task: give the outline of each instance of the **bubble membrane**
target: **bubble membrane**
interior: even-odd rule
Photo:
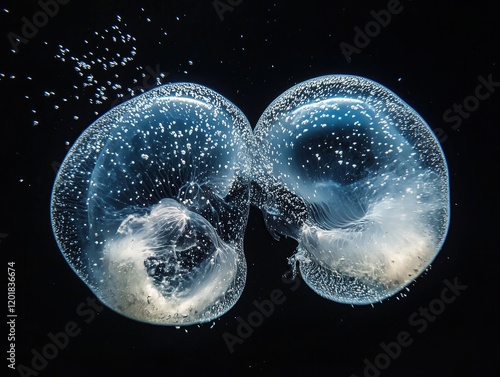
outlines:
[[[92,124],[78,139],[62,163],[54,184],[51,205],[52,225],[56,239],[67,262],[104,304],[127,317],[152,324],[181,325],[209,322],[228,311],[241,295],[246,279],[246,264],[243,252],[243,237],[250,205],[251,158],[249,149],[253,135],[248,121],[239,109],[222,96],[203,86],[187,83],[179,83],[161,86],[112,109]]]
[[[427,268],[442,247],[449,225],[449,182],[447,166],[441,147],[428,125],[410,106],[382,85],[361,77],[344,75],[332,75],[317,78],[298,84],[281,95],[265,110],[255,129],[254,178],[252,200],[263,212],[268,229],[277,239],[282,235],[298,240],[298,248],[291,260],[292,265],[298,264],[303,279],[318,294],[333,301],[352,304],[370,304],[391,296],[409,284]]]

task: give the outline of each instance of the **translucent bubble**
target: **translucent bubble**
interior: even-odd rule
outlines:
[[[247,119],[234,105],[210,89],[198,85],[182,83],[162,86],[135,98],[111,110],[96,121],[80,136],[62,164],[54,185],[51,207],[53,228],[58,243],[66,259],[78,275],[107,306],[124,315],[137,320],[155,324],[180,325],[208,322],[228,311],[241,295],[246,279],[246,264],[243,252],[243,236],[248,217],[251,165],[249,148],[252,132]]]
[[[317,78],[298,84],[281,95],[266,110],[255,128],[256,144],[253,200],[263,211],[268,228],[275,237],[283,235],[295,238],[298,242],[298,249],[290,262],[298,264],[305,282],[321,296],[340,303],[365,304],[376,302],[393,295],[411,282],[429,266],[441,248],[449,226],[449,199],[447,166],[439,144],[425,121],[395,94],[375,82],[356,76],[334,75]]]
[[[246,278],[246,264],[243,252],[243,237],[251,201],[263,211],[267,227],[276,238],[285,235],[298,240],[297,251],[290,260],[294,268],[297,264],[306,283],[321,296],[343,303],[368,304],[392,296],[410,283],[426,269],[440,250],[449,226],[448,170],[442,151],[431,130],[418,114],[393,93],[377,83],[360,77],[336,75],[317,78],[297,85],[280,96],[265,110],[253,134],[245,116],[231,103],[210,89],[194,84],[172,84],[157,88],[109,111],[88,128],[77,141],[61,166],[54,187],[51,206],[54,233],[65,258],[79,276],[107,306],[131,318],[154,324],[181,325],[208,322],[228,311],[240,297]]]

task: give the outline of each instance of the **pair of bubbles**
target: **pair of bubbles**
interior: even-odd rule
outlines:
[[[110,110],[84,131],[65,158],[55,181],[51,205],[52,226],[60,249],[70,266],[104,304],[127,317],[152,324],[185,325],[208,322],[224,314],[235,304],[244,289],[247,271],[243,246],[243,239],[251,204],[263,211],[267,228],[274,237],[287,236],[298,241],[297,251],[289,260],[312,290],[331,301],[359,305],[378,302],[399,292],[426,269],[441,249],[449,224],[449,190],[447,164],[439,144],[425,121],[395,94],[379,84],[361,77],[344,75],[329,75],[302,82],[283,93],[266,109],[253,130],[243,113],[230,101],[206,87],[190,83],[176,83],[158,87]]]

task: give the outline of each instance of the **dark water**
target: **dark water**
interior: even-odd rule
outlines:
[[[446,5],[409,1],[363,4],[350,2],[304,3],[253,1],[98,2],[48,1],[6,2],[1,8],[0,76],[2,123],[0,142],[1,173],[0,188],[0,252],[4,265],[15,261],[15,318],[6,351],[14,344],[16,370],[9,369],[10,361],[4,360],[9,375],[78,376],[202,374],[265,376],[288,375],[379,376],[418,376],[497,375],[498,367],[487,341],[495,331],[498,314],[494,277],[499,266],[495,224],[497,204],[493,178],[482,171],[495,164],[500,83],[499,58],[498,4],[491,2]],[[402,294],[373,306],[352,307],[328,301],[315,294],[302,280],[291,281],[287,259],[295,251],[295,241],[288,239],[277,241],[268,234],[261,213],[252,207],[245,237],[248,278],[241,298],[229,312],[209,324],[182,328],[153,326],[133,321],[102,307],[65,261],[52,235],[49,212],[50,193],[59,164],[82,131],[110,108],[161,83],[190,81],[207,86],[229,99],[244,112],[253,127],[271,101],[294,84],[318,76],[337,73],[360,75],[378,82],[395,92],[425,119],[440,140],[450,170],[451,224],[444,247],[428,270]]]

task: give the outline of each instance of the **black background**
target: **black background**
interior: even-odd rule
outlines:
[[[386,9],[388,2],[332,1],[327,2],[255,1],[245,0],[219,17],[211,1],[72,1],[61,8],[14,54],[8,33],[22,35],[23,17],[30,19],[42,8],[34,1],[4,1],[0,11],[0,54],[1,132],[0,254],[3,260],[16,262],[16,364],[32,368],[33,353],[51,343],[47,333],[59,333],[73,320],[81,331],[39,372],[39,376],[157,376],[206,374],[272,376],[326,375],[339,376],[364,375],[365,359],[373,362],[382,353],[380,342],[394,342],[401,331],[410,332],[413,342],[381,372],[380,376],[497,376],[500,369],[495,357],[498,352],[498,267],[496,174],[500,90],[498,86],[455,130],[442,118],[445,111],[474,93],[481,76],[499,82],[499,1],[451,2],[400,1],[403,9],[348,63],[339,46],[342,41],[354,45],[355,27],[363,29],[372,18],[369,11]],[[92,293],[65,262],[53,238],[49,216],[49,199],[57,165],[63,159],[69,144],[117,99],[117,94],[142,83],[141,73],[158,66],[165,74],[162,83],[188,81],[209,86],[240,107],[254,126],[269,102],[294,84],[320,75],[341,73],[365,76],[391,89],[418,112],[440,136],[450,171],[452,220],[446,243],[431,267],[405,293],[373,306],[352,307],[331,302],[318,296],[301,281],[294,292],[281,278],[289,269],[286,259],[296,247],[293,240],[274,241],[267,233],[260,212],[252,209],[245,238],[248,278],[242,297],[229,312],[212,323],[180,329],[149,325],[129,320],[106,308],[94,317],[77,311]],[[138,52],[130,64],[106,70],[94,66],[84,74],[92,73],[99,84],[83,88],[84,77],[78,76],[71,56],[82,57],[96,46],[127,55],[133,45]],[[287,299],[231,353],[222,336],[226,333],[237,334],[238,317],[247,318],[255,309],[253,302],[268,299],[275,288],[281,290]],[[468,286],[422,333],[408,322],[411,315],[441,296],[446,279]],[[91,103],[97,87],[109,81],[123,85],[100,104]],[[137,39],[126,45],[108,39],[114,24]],[[65,61],[56,56],[61,45],[70,49]],[[8,361],[2,360],[10,376],[20,374],[7,368]],[[95,33],[107,36],[101,41]]]

